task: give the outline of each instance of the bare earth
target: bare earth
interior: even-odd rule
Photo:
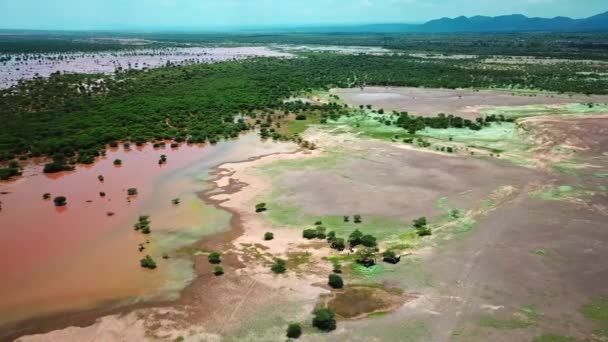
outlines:
[[[538,92],[538,96],[528,96],[524,94],[500,90],[486,90],[472,91],[468,89],[457,90],[445,89],[433,89],[402,87],[366,87],[362,90],[361,88],[334,89],[331,91],[351,106],[372,105],[374,109],[382,109],[392,111],[406,111],[413,114],[425,116],[434,116],[440,113],[459,115],[464,118],[471,119],[479,116],[479,106],[521,106],[535,104],[552,104],[585,103],[589,102],[602,103],[608,103],[608,96],[604,95],[593,96],[577,95],[572,96]]]

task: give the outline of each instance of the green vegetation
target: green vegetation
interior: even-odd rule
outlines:
[[[296,339],[300,337],[302,333],[302,329],[300,324],[298,323],[293,323],[289,324],[286,332],[286,336],[289,338],[293,338]]]
[[[336,325],[335,314],[331,309],[327,308],[323,308],[315,311],[313,320],[312,325],[320,330],[328,332],[336,329]]]
[[[418,236],[422,237],[427,236],[433,234],[431,233],[431,229],[432,228],[428,227],[426,217],[421,217],[419,218],[414,220],[414,226],[418,235]]]
[[[134,226],[134,230],[139,231],[144,234],[150,234],[151,232],[149,216],[145,215],[141,215],[140,217],[139,215],[138,221]]]
[[[11,161],[7,167],[3,168],[0,167],[0,180],[7,180],[15,176],[17,176],[21,175],[21,169],[19,163],[16,161]]]
[[[271,267],[272,272],[273,272],[276,274],[280,274],[285,273],[286,269],[286,261],[282,259],[278,258],[277,257]]]
[[[209,263],[213,264],[217,264],[221,263],[221,254],[217,252],[212,252],[208,255],[208,259]]]
[[[138,194],[138,192],[137,188],[131,188],[127,189],[127,192],[128,196],[134,196]]]
[[[151,256],[147,255],[145,257],[140,260],[140,266],[144,268],[153,269],[154,269],[157,267],[156,263]]]
[[[601,297],[586,305],[582,307],[581,311],[586,318],[596,321],[600,327],[596,334],[606,337],[608,337],[608,297]]]
[[[53,201],[54,201],[55,206],[59,207],[67,205],[67,198],[64,196],[58,196],[56,197],[55,197]]]
[[[495,68],[478,60],[432,59],[387,55],[348,55],[324,53],[311,53],[302,58],[284,60],[272,58],[261,58],[244,61],[168,67],[145,71],[125,71],[110,77],[99,75],[54,75],[48,80],[37,79],[22,82],[14,88],[0,92],[0,119],[5,123],[0,129],[0,154],[4,160],[12,155],[36,156],[63,153],[69,159],[67,165],[77,162],[91,162],[107,144],[121,140],[137,143],[174,139],[175,143],[188,142],[213,142],[225,137],[234,137],[250,127],[243,119],[234,119],[239,114],[255,117],[271,110],[287,112],[308,120],[311,112],[320,113],[320,121],[338,114],[344,107],[336,103],[324,105],[296,104],[281,100],[301,92],[332,87],[352,87],[364,85],[420,86],[454,88],[460,87],[537,88],[561,92],[608,93],[603,80],[576,73],[587,66],[576,64],[522,64],[515,68]],[[274,127],[266,127],[272,136]],[[93,80],[104,80],[97,85]]]
[[[532,342],[573,342],[576,340],[573,338],[568,336],[564,336],[552,334],[544,334],[546,335],[537,336],[533,338]]]
[[[508,319],[503,320],[498,318],[493,315],[486,314],[479,317],[479,324],[484,327],[487,327],[501,330],[522,329],[530,327],[533,323],[527,320],[523,320],[515,317]]]
[[[51,198],[51,194],[49,193],[44,193],[42,197],[44,200],[47,200]]]
[[[265,241],[269,241],[274,239],[274,234],[271,232],[266,232],[264,235],[264,239]]]
[[[257,213],[263,212],[267,210],[266,205],[266,203],[260,203],[256,204],[255,208]]]
[[[344,285],[342,277],[336,274],[331,274],[329,275],[328,284],[329,286],[335,289],[339,289],[343,287]]]
[[[214,267],[214,272],[213,270],[214,275],[219,276],[223,275],[224,273],[223,267],[222,267],[218,265]]]

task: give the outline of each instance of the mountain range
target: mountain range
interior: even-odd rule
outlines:
[[[462,32],[537,32],[541,31],[562,32],[608,32],[608,11],[591,17],[580,19],[574,19],[566,17],[543,18],[535,17],[528,17],[520,14],[506,15],[493,17],[485,16],[478,16],[468,17],[462,16],[454,18],[443,18],[429,21],[423,24],[405,24],[397,23],[331,27],[309,29],[305,31],[328,31],[354,33],[358,32],[375,33],[439,33]]]

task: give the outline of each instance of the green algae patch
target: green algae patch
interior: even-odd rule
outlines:
[[[601,336],[608,337],[608,297],[602,297],[595,300],[588,304],[584,305],[581,309],[582,314],[588,319],[594,320],[599,324],[600,328],[596,333]]]
[[[591,115],[605,113],[608,111],[608,105],[604,104],[573,103],[565,105],[535,105],[513,106],[499,106],[482,108],[481,113],[488,115],[503,115],[508,118],[521,118],[533,116],[558,115]]]
[[[537,336],[533,338],[532,342],[574,342],[575,340],[574,338],[567,336],[558,335],[554,334],[546,334],[538,336]]]

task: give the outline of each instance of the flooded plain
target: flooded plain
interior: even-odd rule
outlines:
[[[94,308],[101,305],[117,305],[130,304],[143,300],[171,300],[177,298],[180,292],[194,277],[192,262],[184,249],[208,234],[229,229],[230,214],[203,203],[196,194],[209,186],[207,182],[210,169],[222,163],[239,161],[270,154],[295,150],[295,144],[264,142],[254,133],[248,133],[235,140],[226,141],[210,146],[184,144],[177,148],[155,148],[150,144],[129,149],[122,147],[107,150],[107,155],[91,166],[78,166],[76,171],[50,175],[42,173],[40,164],[31,164],[25,168],[23,177],[14,181],[0,183],[0,200],[3,206],[0,215],[0,248],[3,256],[0,261],[3,274],[0,290],[3,295],[0,305],[0,327],[5,324],[38,316],[68,311]],[[146,235],[132,229],[139,215],[150,215],[152,234]],[[146,255],[152,255],[158,266],[154,271],[140,268],[138,261]],[[56,208],[52,199],[56,196],[66,196],[68,205]],[[167,164],[159,165],[159,159],[162,154],[167,155]],[[128,196],[128,188],[137,188],[137,196]],[[114,159],[122,160],[122,166],[114,166]],[[42,199],[45,193],[51,193],[51,199]],[[174,204],[173,199],[179,199],[179,204]]]
[[[178,48],[144,49],[91,53],[78,52],[74,53],[48,54],[18,54],[1,56],[9,60],[0,64],[0,89],[7,88],[16,84],[23,79],[32,79],[36,77],[47,77],[56,72],[77,73],[99,73],[110,74],[118,70],[134,69],[139,70],[165,66],[169,63],[179,65],[201,63],[209,63],[257,57],[290,57],[291,54],[277,51],[264,47],[226,47],[212,48],[192,47],[190,48]]]

